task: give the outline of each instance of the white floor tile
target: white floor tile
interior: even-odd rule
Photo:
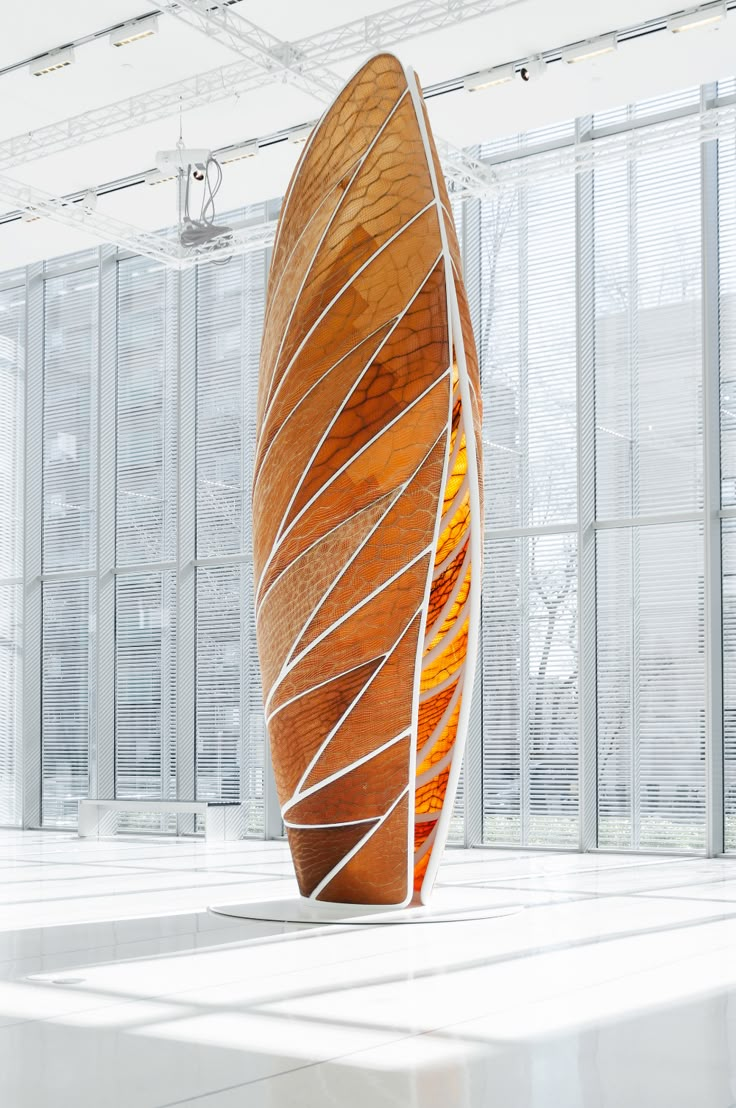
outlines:
[[[287,849],[283,843],[242,842],[214,845],[187,839],[76,840],[70,836],[0,831],[0,1105],[4,1108],[157,1108],[182,1104],[206,1108],[613,1108],[734,1108],[736,1101],[736,865],[733,861],[490,851],[449,851],[439,877],[444,886],[472,887],[492,904],[521,904],[517,915],[461,923],[392,927],[301,927],[227,919],[207,912],[208,905],[287,897],[296,892]]]

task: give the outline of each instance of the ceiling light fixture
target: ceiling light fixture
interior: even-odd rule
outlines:
[[[257,141],[252,141],[238,145],[218,154],[218,161],[223,165],[229,163],[254,157],[259,153],[259,145]]]
[[[74,62],[74,51],[72,47],[63,49],[46,54],[39,58],[35,59],[29,63],[29,72],[33,75],[38,77],[49,74],[67,67]]]
[[[293,143],[302,143],[307,141],[313,129],[313,125],[307,125],[294,130],[289,133],[289,141]]]
[[[674,33],[680,33],[691,30],[709,27],[721,22],[725,17],[727,13],[725,4],[720,4],[694,9],[680,15],[671,17],[667,22],[668,30]]]
[[[473,92],[488,88],[500,86],[512,82],[517,74],[514,64],[510,64],[490,69],[464,78],[464,86],[466,91]]]
[[[111,32],[109,38],[110,45],[116,47],[122,47],[152,36],[158,32],[158,15],[154,13],[146,18],[125,24],[121,27]]]
[[[171,181],[177,180],[179,174],[177,173],[164,172],[156,168],[147,174],[145,180],[148,185],[156,185]]]
[[[612,34],[600,38],[577,44],[566,49],[562,53],[562,60],[568,64],[573,64],[598,58],[616,51],[618,44],[616,35]]]

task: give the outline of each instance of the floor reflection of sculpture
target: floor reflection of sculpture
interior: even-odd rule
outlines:
[[[280,802],[302,894],[317,900],[363,904],[402,904],[429,895],[447,833],[465,738],[478,633],[481,547],[480,420],[477,361],[450,206],[418,82],[393,56],[382,54],[369,61],[345,88],[310,136],[285,197],[271,268],[262,354],[253,507],[257,631],[268,729]]]

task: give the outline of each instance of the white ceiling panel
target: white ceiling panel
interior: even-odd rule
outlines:
[[[170,18],[160,17],[158,34],[121,48],[111,46],[107,37],[81,46],[72,65],[42,77],[35,77],[24,67],[0,77],[0,90],[3,102],[13,108],[0,114],[0,138],[17,134],[190,77],[199,72],[238,61],[236,56],[204,35]]]
[[[20,4],[7,2],[1,15],[3,23],[0,39],[0,69],[69,43],[76,39],[95,33],[104,27],[112,26],[147,13],[146,0],[106,0],[101,4],[99,0],[23,0]]]
[[[635,101],[659,96],[733,75],[736,70],[736,22],[734,18],[720,30],[688,35],[659,35],[641,38],[625,44],[614,54],[579,65],[552,64],[543,79],[526,84],[520,80],[511,84],[470,93],[462,91],[431,99],[428,104],[433,127],[459,145],[469,145],[613,108]]]
[[[239,93],[218,70],[238,64],[238,54],[169,15],[161,14],[158,34],[126,48],[110,48],[107,37],[79,46],[73,66],[41,78],[33,78],[25,68],[0,76],[0,141],[207,72],[217,71],[223,93],[217,101],[182,112],[185,143],[216,148],[272,133],[318,117],[323,105],[291,84],[262,82],[256,90]],[[457,145],[473,144],[730,75],[736,72],[736,16],[734,12],[718,30],[680,35],[656,34],[622,45],[616,55],[574,66],[554,63],[541,81],[509,85],[472,94],[458,91],[430,99],[430,111],[436,131]],[[501,0],[498,12],[406,39],[392,48],[404,62],[414,66],[425,86],[489,67],[513,61],[663,15],[686,5],[670,0]],[[143,124],[131,116],[116,134],[13,167],[9,175],[57,195],[135,175],[153,166],[156,150],[174,146],[180,129],[175,95],[169,117]],[[0,34],[0,68],[155,9],[144,0],[24,0]],[[278,38],[294,41],[391,8],[390,0],[312,0],[307,4],[300,0],[242,0],[234,9]],[[255,159],[226,166],[219,211],[282,194],[300,149],[289,142],[266,147]],[[3,268],[89,244],[78,233],[45,221],[0,225]],[[175,220],[174,189],[139,186],[100,200],[100,208],[143,229],[156,228]],[[330,66],[345,77],[364,59],[359,56]]]

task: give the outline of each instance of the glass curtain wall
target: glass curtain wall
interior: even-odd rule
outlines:
[[[454,826],[455,838],[474,844],[677,851],[736,850],[736,154],[733,128],[704,143],[697,128],[657,144],[638,141],[651,124],[700,114],[736,95],[736,82],[726,82],[494,143],[479,152],[497,168],[497,187],[482,199],[455,203],[482,366],[487,503],[480,692]],[[87,794],[218,799],[241,804],[243,835],[265,833],[264,733],[253,625],[249,511],[258,357],[268,258],[262,250],[183,275],[106,249],[0,277],[0,379],[2,510],[0,517],[0,688],[0,823],[34,822],[33,795],[41,797],[36,823],[73,827],[78,798]],[[534,172],[535,153],[560,158],[550,171]],[[38,741],[34,712],[40,720],[40,764],[28,755]],[[42,564],[23,539],[38,535]],[[248,211],[255,220],[273,213],[262,204]],[[40,442],[38,477],[33,466],[35,435]],[[38,362],[43,388],[29,384]],[[43,602],[32,601],[39,574]],[[158,820],[136,826],[175,829]]]

